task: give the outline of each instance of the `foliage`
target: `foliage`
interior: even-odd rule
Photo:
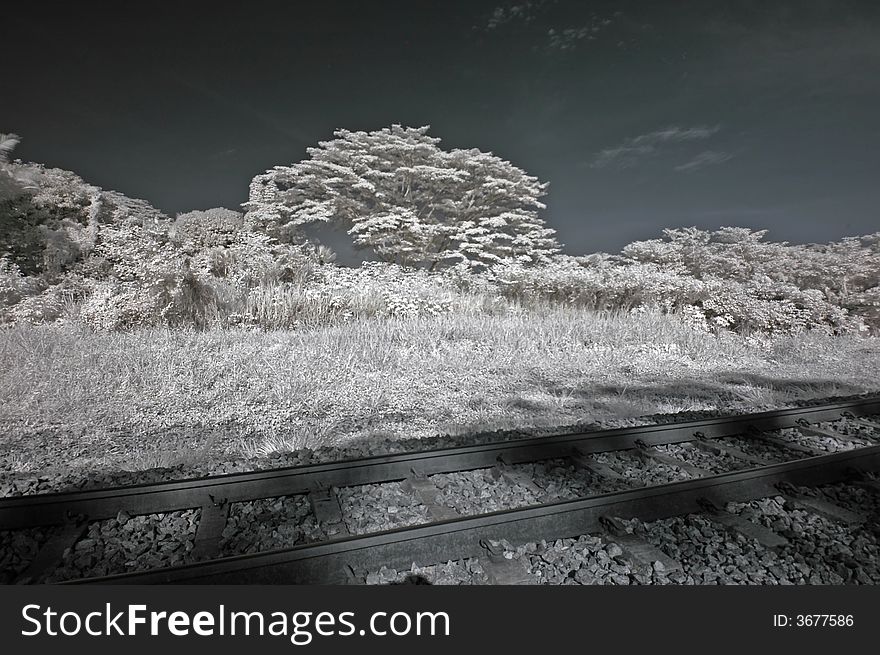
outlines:
[[[785,244],[767,244],[776,254],[763,260],[740,249],[737,241],[734,247],[711,248],[711,235],[690,233],[690,238],[681,239],[675,230],[674,234],[673,241],[638,242],[625,248],[621,257],[604,255],[582,258],[560,256],[540,267],[526,268],[512,264],[497,267],[486,276],[506,298],[530,304],[548,301],[598,310],[629,310],[640,307],[655,307],[667,312],[682,313],[694,326],[704,329],[729,329],[739,332],[798,332],[812,328],[833,333],[861,331],[866,317],[854,314],[839,304],[839,297],[809,286],[801,287],[785,279],[784,272],[793,267],[801,249],[790,252]],[[863,294],[862,303],[874,296],[872,292]]]
[[[312,223],[338,221],[345,225],[356,246],[372,248],[382,259],[406,265],[424,265],[432,268],[461,261],[480,268],[511,259],[525,263],[539,263],[558,250],[553,230],[546,227],[538,215],[546,186],[509,162],[475,149],[444,151],[438,147],[439,139],[427,135],[428,127],[412,128],[397,125],[372,132],[334,131],[336,138],[308,149],[309,158],[292,166],[278,166],[251,181],[247,220],[256,227],[294,240],[299,228]]]
[[[859,329],[859,318],[876,328],[880,327],[870,302],[880,282],[880,233],[858,237],[850,237],[828,244],[795,245],[762,241],[767,230],[754,231],[744,228],[725,227],[711,233],[693,228],[664,230],[665,239],[636,242],[624,248],[623,256],[634,261],[655,263],[706,282],[710,287],[710,299],[703,305],[718,323],[741,329],[799,329],[823,326],[833,330]]]
[[[6,159],[17,138],[0,135],[0,305],[0,323],[74,321],[98,330],[125,330],[156,326],[256,326],[267,329],[308,328],[360,320],[519,313],[553,304],[596,311],[676,314],[697,331],[795,334],[808,330],[837,334],[880,329],[880,233],[823,244],[796,245],[764,241],[766,232],[728,226],[712,232],[693,228],[667,229],[661,238],[634,242],[617,255],[600,253],[579,258],[554,253],[555,243],[537,215],[545,185],[495,156],[475,150],[442,151],[426,130],[394,126],[373,133],[336,131],[336,139],[309,150],[310,159],[254,178],[247,215],[224,208],[190,211],[172,220],[145,202],[90,185],[71,172]],[[345,220],[356,240],[399,262],[373,262],[354,269],[333,265],[333,253],[296,235],[300,226],[319,220]]]
[[[232,245],[244,226],[243,215],[239,212],[223,208],[214,208],[202,211],[197,210],[178,215],[169,230],[169,237],[173,243],[192,253],[200,249]]]

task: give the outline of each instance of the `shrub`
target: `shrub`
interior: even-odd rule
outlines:
[[[225,246],[230,245],[236,241],[237,234],[242,230],[244,222],[242,213],[223,208],[214,208],[202,211],[197,210],[178,215],[169,229],[169,237],[173,243],[191,254],[203,249],[219,246]]]

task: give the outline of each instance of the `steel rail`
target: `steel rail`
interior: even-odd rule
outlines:
[[[249,555],[241,555],[170,568],[69,581],[63,584],[151,584],[174,583],[197,584],[345,584],[350,570],[374,570],[384,565],[405,570],[413,563],[426,565],[481,555],[486,541],[502,539],[517,543],[566,538],[601,530],[600,517],[638,518],[647,521],[702,511],[707,501],[718,507],[732,501],[742,502],[779,493],[777,484],[814,485],[843,480],[854,470],[880,470],[880,446],[871,446],[848,451],[685,481],[444,521]]]
[[[864,399],[751,414],[666,424],[640,426],[559,435],[387,455],[379,455],[342,461],[128,486],[0,498],[0,530],[15,530],[43,525],[64,524],[79,516],[93,521],[114,518],[121,510],[136,515],[183,510],[281,496],[307,493],[320,488],[353,486],[403,480],[415,471],[422,476],[492,467],[500,460],[509,465],[570,456],[576,450],[581,453],[604,452],[637,448],[639,440],[648,446],[694,441],[697,435],[708,439],[736,435],[748,436],[749,431],[797,427],[798,419],[813,422],[841,419],[843,415],[864,416],[880,413],[880,396]]]

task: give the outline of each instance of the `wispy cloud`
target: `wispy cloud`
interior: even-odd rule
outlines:
[[[546,5],[554,3],[557,0],[525,0],[496,7],[493,11],[486,24],[480,28],[475,26],[475,29],[481,29],[485,31],[492,31],[507,23],[516,22],[530,23],[534,21],[538,14]]]
[[[571,51],[584,42],[594,41],[622,14],[618,11],[611,16],[601,16],[592,14],[587,22],[577,27],[551,27],[547,32],[549,50]]]
[[[617,11],[600,14],[585,7],[576,12],[580,16],[574,16],[563,6],[562,16],[556,9],[559,0],[518,0],[495,7],[484,24],[472,26],[475,31],[487,33],[498,32],[510,27],[532,26],[534,36],[545,41],[541,46],[533,46],[533,50],[549,53],[556,51],[573,51],[580,45],[597,40],[602,32],[606,31],[623,16],[623,12]],[[626,42],[621,40],[619,46]]]
[[[672,126],[645,134],[625,139],[622,143],[615,147],[603,150],[596,155],[591,166],[595,168],[603,168],[611,166],[621,169],[630,168],[646,157],[656,154],[665,144],[705,139],[710,137],[718,131],[721,126],[703,126],[685,127]]]
[[[730,153],[718,151],[707,150],[698,154],[689,161],[683,164],[673,167],[677,171],[695,171],[710,166],[720,164],[729,160],[734,156]]]
[[[636,137],[633,140],[634,143],[660,143],[674,141],[682,141],[707,138],[719,131],[720,127],[716,125],[711,127],[703,126],[699,126],[684,128],[674,126]]]
[[[635,165],[639,160],[655,151],[655,147],[648,145],[633,145],[630,143],[601,151],[595,158],[591,165],[592,168],[605,168],[611,166],[621,169],[629,168]]]

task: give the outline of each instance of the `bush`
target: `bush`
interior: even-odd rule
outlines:
[[[531,307],[548,302],[576,306],[592,310],[628,311],[638,308],[653,308],[684,315],[689,322],[700,329],[729,329],[740,332],[797,333],[807,329],[816,329],[835,334],[864,330],[862,320],[829,300],[823,292],[816,289],[801,289],[792,284],[773,281],[766,274],[740,281],[742,267],[733,266],[733,278],[707,274],[699,278],[689,272],[694,266],[668,248],[668,244],[661,244],[650,258],[641,246],[624,250],[631,255],[637,254],[643,261],[636,261],[628,257],[595,256],[590,258],[556,257],[551,263],[538,267],[524,267],[512,264],[498,266],[488,272],[475,287],[487,292],[493,287],[507,299]],[[455,271],[453,279],[461,286],[467,287],[466,279]],[[703,258],[703,271],[713,267],[706,265],[708,258]]]
[[[199,250],[220,246],[228,246],[235,242],[238,233],[242,230],[244,222],[242,213],[223,208],[215,208],[202,211],[196,210],[179,215],[170,227],[169,236],[172,242],[191,254]]]

